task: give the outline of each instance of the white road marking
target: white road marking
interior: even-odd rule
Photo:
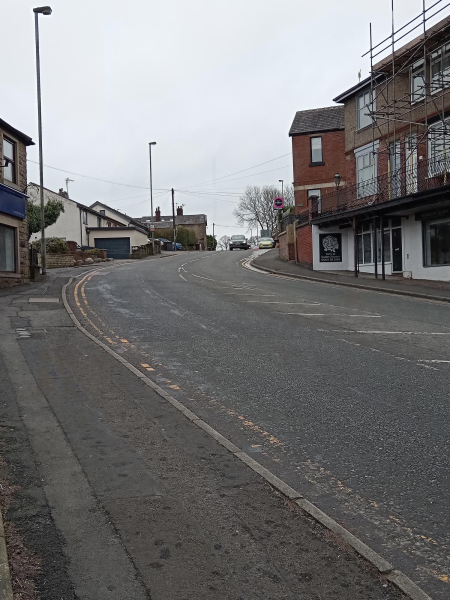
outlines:
[[[204,279],[211,281],[215,281],[212,278],[201,276],[193,274],[190,274],[194,277]]]
[[[241,294],[237,292],[223,292],[224,295],[237,295],[242,297],[247,296],[270,297],[274,297],[276,295],[274,294]]]
[[[253,300],[249,301],[245,301],[248,303],[252,303],[273,304],[292,305],[313,306],[317,306],[321,305],[321,303],[313,302],[314,303],[302,302],[294,302],[272,301],[256,301]]]
[[[368,315],[346,314],[339,314],[333,313],[335,314],[317,313],[306,313],[290,312],[286,312],[281,314],[307,316],[330,317],[344,317],[367,318],[381,318],[381,315]]]
[[[187,281],[181,273],[179,273],[179,276],[185,281]]]
[[[434,363],[443,363],[450,364],[450,360],[429,359],[428,359],[418,359],[419,362]]]

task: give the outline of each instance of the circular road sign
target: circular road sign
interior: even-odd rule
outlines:
[[[274,209],[282,209],[284,205],[284,199],[280,197],[274,199]]]

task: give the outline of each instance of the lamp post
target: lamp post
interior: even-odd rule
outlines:
[[[279,180],[279,182],[281,183],[282,193],[281,195],[284,199],[284,180]]]
[[[339,187],[341,182],[342,176],[338,173],[336,173],[334,177],[334,180],[336,188],[337,206],[338,211],[339,209]]]
[[[41,270],[42,274],[46,274],[46,255],[45,232],[44,200],[43,177],[43,162],[42,139],[42,123],[41,100],[40,64],[39,37],[39,27],[38,20],[39,14],[47,16],[52,15],[52,9],[48,6],[43,6],[32,9],[35,14],[35,32],[36,54],[37,97],[38,105],[38,126],[39,148],[39,161],[40,183],[40,198],[41,220]]]
[[[150,192],[151,214],[151,226],[150,224],[151,229],[153,228],[151,232],[152,242],[152,247],[153,257],[155,253],[154,240],[154,231],[153,214],[153,204],[152,181],[152,151],[151,153],[152,146],[156,145],[156,142],[150,142],[149,145],[149,154],[150,176]]]

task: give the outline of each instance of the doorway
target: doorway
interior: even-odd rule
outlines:
[[[393,272],[402,272],[403,270],[402,242],[402,231],[401,227],[397,227],[399,228],[392,229],[392,268]]]

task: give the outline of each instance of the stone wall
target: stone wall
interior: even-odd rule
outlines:
[[[68,254],[58,254],[46,253],[46,267],[47,269],[67,267],[73,267],[75,263],[73,256]],[[40,266],[40,255],[38,255],[38,263]]]

